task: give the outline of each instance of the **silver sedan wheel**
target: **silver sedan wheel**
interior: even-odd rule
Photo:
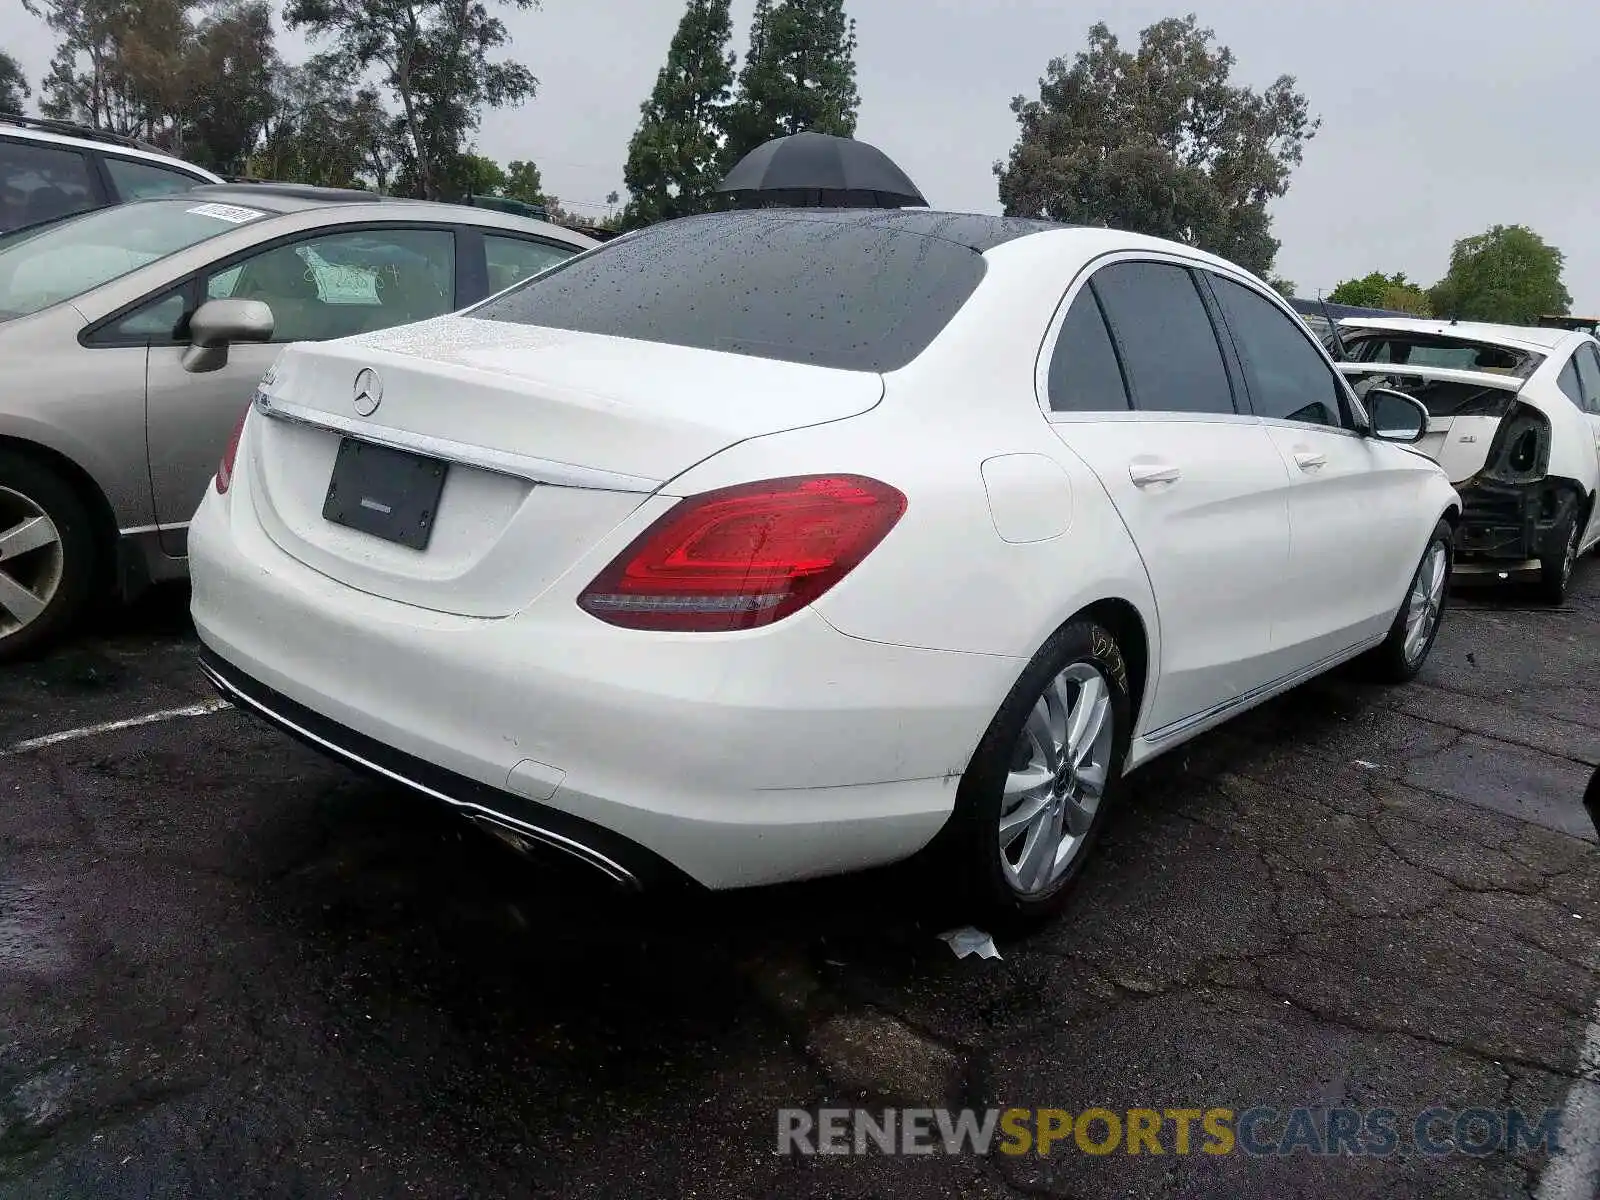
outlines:
[[[1013,890],[1026,897],[1045,893],[1066,872],[1086,844],[1086,837],[1102,800],[1111,767],[1115,727],[1109,682],[1089,663],[1073,663],[1051,681],[1029,715],[1015,749],[1011,769],[1005,780],[999,823],[999,852],[1002,871]]]
[[[1441,614],[1447,574],[1447,549],[1441,542],[1435,542],[1429,548],[1416,574],[1407,604],[1405,637],[1403,647],[1407,665],[1415,665],[1427,647]]]
[[[45,611],[61,585],[65,561],[59,530],[42,508],[27,496],[10,488],[0,487],[0,638],[10,636],[31,623]]]

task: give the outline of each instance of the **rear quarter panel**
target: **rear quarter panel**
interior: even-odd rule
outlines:
[[[686,494],[749,480],[813,472],[859,472],[898,487],[909,498],[905,516],[871,556],[813,606],[847,636],[928,649],[1007,656],[1024,663],[1069,618],[1097,600],[1120,599],[1134,605],[1145,627],[1151,667],[1146,693],[1151,695],[1160,659],[1159,625],[1147,576],[1134,546],[1098,479],[1050,430],[1035,398],[1035,366],[1053,311],[1086,253],[1059,234],[1013,242],[991,253],[987,280],[930,349],[908,367],[885,376],[885,399],[869,413],[820,426],[752,439],[708,459],[669,484],[669,492]],[[1060,511],[1028,517],[1041,504],[1058,505]]]

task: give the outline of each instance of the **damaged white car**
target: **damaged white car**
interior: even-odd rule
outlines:
[[[1463,499],[1464,511],[1456,536],[1457,577],[1536,580],[1544,599],[1557,604],[1565,598],[1577,559],[1600,542],[1600,517],[1595,498],[1600,486],[1600,342],[1586,332],[1418,319],[1355,317],[1339,321],[1341,367],[1359,396],[1375,385],[1403,391],[1422,401],[1430,413],[1426,435],[1416,448],[1439,462]]]

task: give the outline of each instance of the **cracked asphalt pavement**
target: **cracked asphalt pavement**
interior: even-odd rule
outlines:
[[[1585,563],[1566,607],[1542,610],[1514,593],[1458,596],[1422,679],[1398,690],[1367,687],[1345,673],[1303,688],[1141,771],[1063,919],[1001,946],[1002,960],[957,959],[937,936],[953,919],[921,866],[756,893],[633,903],[558,864],[529,864],[444,812],[331,764],[232,709],[99,733],[0,757],[0,1196],[19,1197],[639,1196],[1424,1198],[1552,1195],[1543,1151],[1388,1157],[1083,1155],[790,1156],[776,1153],[779,1108],[922,1105],[1141,1108],[1559,1108],[1586,1086],[1579,1058],[1600,991],[1600,852],[1579,800],[1600,753],[1600,562]],[[0,746],[204,701],[181,591],[159,594],[44,662],[0,670]]]

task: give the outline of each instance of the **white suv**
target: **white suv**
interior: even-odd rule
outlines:
[[[224,182],[217,175],[123,136],[75,124],[7,114],[0,116],[0,235],[101,207],[186,190],[194,186]]]

